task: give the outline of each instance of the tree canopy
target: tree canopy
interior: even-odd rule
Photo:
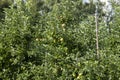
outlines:
[[[1,17],[0,24],[0,79],[3,80],[119,80],[120,78],[120,22],[120,15],[119,17],[120,10],[120,6],[113,3],[112,4],[115,14],[109,24],[110,30],[111,28],[111,33],[108,32],[104,22],[104,15],[106,14],[101,13],[101,10],[98,10],[98,24],[99,32],[98,30],[99,44],[99,53],[100,57],[97,60],[96,53],[96,37],[95,30],[96,32],[95,25],[96,25],[95,20],[95,5],[92,4],[88,5],[83,5],[81,0],[28,0],[24,1],[20,0],[16,0],[16,2],[12,2],[11,0],[0,0],[0,19]]]

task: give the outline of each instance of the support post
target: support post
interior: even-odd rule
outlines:
[[[98,56],[96,56],[98,60],[99,58],[99,45],[98,32],[98,4],[96,3],[95,18],[95,22],[96,32],[96,55]]]

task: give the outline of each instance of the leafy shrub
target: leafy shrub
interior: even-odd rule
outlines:
[[[87,9],[91,9],[91,7],[81,5],[81,1],[77,0],[69,0],[63,1],[65,0],[57,1],[45,1],[41,2],[40,9],[38,9],[38,5],[34,6],[38,3],[32,3],[31,0],[24,3],[18,0],[16,8],[12,5],[9,9],[5,9],[5,17],[4,22],[0,23],[0,60],[0,79],[11,80],[66,80],[120,80],[120,64],[119,53],[120,49],[119,42],[119,20],[120,20],[116,14],[115,18],[115,22],[113,25],[111,22],[110,27],[112,28],[112,32],[109,36],[105,29],[104,25],[102,21],[99,22],[99,38],[100,56],[100,60],[96,59],[95,38],[95,29],[94,16],[92,11],[86,12]],[[85,7],[85,10],[80,8]],[[118,27],[112,27],[116,25]],[[92,10],[93,8],[95,6],[92,6]]]

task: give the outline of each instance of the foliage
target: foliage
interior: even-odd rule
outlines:
[[[115,6],[116,15],[114,17],[114,21],[110,23],[111,33],[108,33],[104,24],[102,20],[102,16],[99,17],[99,39],[100,55],[100,59],[96,59],[95,38],[95,33],[94,10],[94,6],[89,6],[85,7],[80,0],[52,0],[54,1],[48,0],[34,1],[34,3],[30,0],[24,3],[19,0],[17,0],[16,8],[12,4],[10,8],[6,8],[4,12],[5,12],[5,18],[0,24],[0,61],[0,78],[4,80],[120,80],[120,61],[119,57],[120,47],[120,25],[119,23],[120,19],[118,14],[119,12],[119,6]]]

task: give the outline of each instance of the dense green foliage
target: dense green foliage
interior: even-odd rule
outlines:
[[[2,21],[2,19],[3,19],[5,15],[4,14],[4,8],[9,8],[10,4],[12,4],[12,1],[10,0],[0,0],[0,21]]]
[[[18,1],[15,8],[13,4],[8,8],[4,9],[4,13],[5,17],[0,23],[0,78],[4,80],[119,80],[120,78],[120,22],[120,15],[119,17],[120,7],[118,6],[114,6],[116,15],[114,16],[114,20],[110,24],[111,29],[111,33],[108,33],[104,25],[102,16],[99,17],[99,37],[100,57],[98,60],[96,57],[96,48],[95,31],[94,6],[92,5],[87,6],[83,5],[80,0],[43,0],[39,1],[35,0],[29,0],[25,3],[19,1],[21,0],[16,0]]]

